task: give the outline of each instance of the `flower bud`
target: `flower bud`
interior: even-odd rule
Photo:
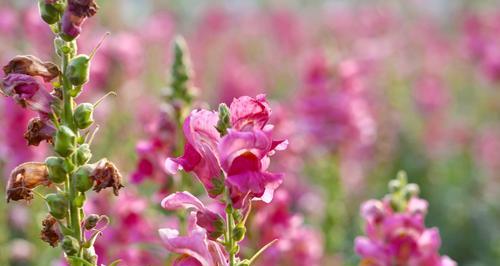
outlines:
[[[54,150],[60,155],[64,157],[66,157],[70,155],[74,150],[74,145],[76,138],[76,136],[72,130],[66,126],[62,125],[57,131],[54,146]]]
[[[87,163],[91,158],[92,156],[89,144],[86,144],[86,143],[79,146],[76,152],[76,158],[79,165],[83,165]]]
[[[65,196],[59,193],[50,193],[52,194],[47,194],[45,199],[49,208],[49,213],[54,217],[58,219],[64,219],[66,215],[66,212],[68,208],[68,204],[67,200]]]
[[[66,67],[67,75],[67,76],[72,85],[78,86],[82,85],[88,82],[89,78],[90,60],[89,56],[82,54],[73,58],[68,64],[67,69]]]
[[[409,197],[411,197],[418,196],[420,192],[419,186],[418,185],[414,183],[409,183],[405,188]]]
[[[47,1],[45,0],[40,0],[38,1],[39,7],[39,11],[42,18],[46,23],[50,25],[54,24],[60,20],[62,12],[55,5],[56,4],[47,3]]]
[[[96,228],[95,227],[99,221],[100,220],[100,216],[96,214],[91,214],[87,216],[84,222],[84,227],[86,230],[90,230],[94,228]]]
[[[92,125],[93,121],[94,123],[93,117],[93,113],[94,107],[92,104],[88,103],[83,103],[79,105],[78,105],[74,112],[74,120],[78,128],[83,129],[85,129]]]
[[[219,111],[219,119],[216,128],[218,132],[222,135],[226,135],[227,133],[227,129],[231,127],[230,120],[230,113],[229,109],[226,104],[222,103],[219,106],[218,113]]]
[[[400,190],[402,185],[400,181],[400,180],[395,179],[390,181],[389,180],[388,187],[390,192],[393,193]]]
[[[91,178],[92,168],[90,165],[85,165],[81,167],[73,174],[73,182],[75,182],[75,186],[77,190],[81,192],[85,192],[92,188],[93,184],[93,179]]]
[[[48,170],[49,176],[49,180],[54,183],[61,183],[65,181],[66,177],[66,172],[64,168],[64,159],[59,157],[48,157],[45,162],[46,165]]]
[[[246,229],[244,225],[238,224],[233,230],[233,239],[238,242],[243,240],[245,236],[246,232]]]
[[[77,254],[79,249],[80,249],[80,246],[77,239],[71,236],[67,235],[65,235],[63,240],[62,243],[62,248],[66,255],[71,256],[75,255]]]

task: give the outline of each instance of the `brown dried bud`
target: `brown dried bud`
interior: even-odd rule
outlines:
[[[41,76],[47,82],[48,82],[59,76],[60,72],[58,68],[54,63],[48,62],[43,62],[35,56],[29,55],[20,55],[13,58],[8,64],[3,67],[3,70],[6,75],[12,73],[23,74],[31,76]]]
[[[42,226],[43,226],[41,233],[41,239],[45,242],[49,243],[52,247],[56,247],[61,240],[61,234],[59,228],[57,224],[57,220],[49,214],[42,222]]]
[[[53,137],[56,131],[56,129],[46,120],[36,117],[38,118],[32,118],[29,122],[27,131],[24,134],[24,138],[28,141],[28,145],[37,146],[43,141],[45,141],[51,144],[53,143]]]
[[[106,159],[102,159],[93,165],[94,170],[92,172],[90,177],[95,181],[95,184],[93,190],[97,192],[108,187],[113,187],[113,192],[117,197],[119,193],[120,188],[124,187],[121,182],[122,182],[122,177],[115,165]]]
[[[44,163],[32,162],[28,162],[20,165],[15,168],[11,173],[11,175],[7,185],[7,201],[8,203],[11,199],[15,201],[22,200],[30,201],[33,197],[32,189],[40,185],[48,186],[51,183],[48,179],[48,169]]]
[[[73,14],[76,16],[81,17],[91,17],[96,14],[99,7],[98,6],[95,2],[95,0],[69,0],[68,3],[68,10]]]

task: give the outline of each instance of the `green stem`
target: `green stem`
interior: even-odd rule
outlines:
[[[73,172],[68,173],[67,181],[65,185],[65,189],[69,197],[69,217],[70,215],[68,226],[72,231],[74,236],[80,243],[84,243],[84,237],[81,228],[81,220],[82,218],[80,214],[81,210],[76,204],[76,200],[78,193],[76,190],[74,181],[71,177]],[[78,134],[78,132],[73,119],[74,102],[70,94],[70,92],[73,88],[68,79],[66,73],[66,67],[71,59],[69,54],[64,54],[61,66],[63,74],[61,78],[63,88],[62,92],[63,96],[63,105],[62,124],[67,126]],[[80,266],[83,264],[78,260],[71,260],[72,266]],[[77,165],[75,157],[76,156],[70,155],[69,159],[73,165]],[[77,256],[82,259],[83,251],[81,248]],[[76,139],[74,145],[76,148]]]
[[[226,208],[227,232],[227,237],[226,242],[228,250],[230,262],[230,266],[234,266],[235,264],[235,253],[236,249],[235,244],[236,244],[233,237],[233,231],[235,224],[234,224],[232,203],[228,203]]]

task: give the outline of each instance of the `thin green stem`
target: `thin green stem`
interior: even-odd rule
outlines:
[[[226,209],[227,230],[227,237],[226,242],[228,250],[230,262],[230,266],[234,266],[235,264],[235,251],[236,251],[234,238],[233,237],[233,232],[235,224],[234,222],[233,215],[233,211],[232,204],[228,202]]]

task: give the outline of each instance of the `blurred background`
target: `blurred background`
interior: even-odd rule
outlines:
[[[177,34],[185,37],[191,54],[197,98],[193,107],[217,107],[219,102],[230,103],[233,97],[265,93],[271,101],[275,126],[281,137],[290,139],[289,150],[272,158],[274,170],[286,173],[285,182],[270,206],[257,206],[242,253],[250,254],[272,238],[280,238],[279,244],[264,253],[260,265],[356,265],[360,262],[353,251],[353,238],[363,233],[358,205],[369,198],[381,198],[387,191],[387,183],[400,170],[406,170],[410,181],[419,184],[424,198],[430,202],[426,225],[439,227],[442,240],[441,251],[462,265],[499,265],[500,259],[500,9],[498,1],[433,0],[383,1],[280,1],[110,0],[101,2],[98,15],[88,20],[78,41],[80,51],[89,53],[106,31],[112,32],[92,62],[91,79],[80,100],[94,101],[109,91],[116,91],[118,96],[106,100],[97,111],[96,119],[101,129],[92,147],[95,158],[106,157],[116,162],[125,178],[126,187],[118,198],[100,194],[90,197],[87,212],[107,213],[113,221],[97,244],[97,253],[104,264],[120,258],[128,266],[169,265],[170,255],[162,247],[156,230],[176,222],[159,207],[160,200],[174,189],[176,181],[165,172],[163,161],[172,154],[179,134],[169,114],[172,107],[165,95],[172,58],[172,40]],[[35,199],[30,205],[0,201],[0,265],[61,265],[61,253],[40,240],[41,221],[46,213],[45,204]],[[56,59],[52,46],[52,33],[39,17],[35,1],[5,0],[0,3],[0,62],[6,63],[16,54],[33,54],[44,60]],[[20,163],[31,160],[42,160],[51,152],[45,147],[27,148],[23,136],[28,120],[34,115],[2,97],[0,101],[0,170],[4,177],[0,181],[4,187],[11,170]],[[201,186],[193,181],[191,190],[203,195]]]

